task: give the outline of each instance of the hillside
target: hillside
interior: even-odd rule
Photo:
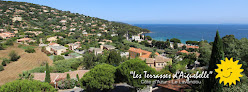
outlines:
[[[5,70],[0,72],[0,85],[4,84],[4,83],[12,81],[18,78],[18,74],[20,74],[24,71],[26,71],[34,68],[39,66],[45,62],[49,62],[49,64],[52,64],[52,60],[42,52],[41,52],[40,48],[36,48],[35,50],[37,51],[34,53],[30,53],[24,52],[24,50],[23,49],[18,47],[18,44],[13,44],[15,45],[8,48],[5,50],[0,50],[0,58],[8,58],[8,54],[13,50],[18,53],[21,57],[18,61],[14,62],[13,62],[9,64],[5,67],[4,68]]]
[[[62,32],[65,34],[69,34],[70,32],[81,33],[82,31],[86,31],[89,33],[112,32],[115,32],[122,35],[128,31],[130,35],[131,34],[137,34],[141,32],[149,32],[149,30],[140,28],[135,26],[132,26],[128,24],[110,21],[94,17],[87,16],[82,14],[74,13],[70,13],[70,11],[63,11],[52,8],[47,6],[43,6],[30,3],[20,2],[4,1],[0,1],[0,17],[1,15],[0,23],[1,23],[0,27],[0,31],[19,31],[19,35],[22,35],[24,31],[41,31],[44,33],[43,37],[50,35],[62,35],[58,33],[55,32]]]

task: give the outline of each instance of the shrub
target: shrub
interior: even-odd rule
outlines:
[[[6,61],[2,61],[2,66],[6,66]]]
[[[0,71],[3,71],[4,69],[4,68],[1,64],[0,66]]]
[[[63,56],[59,55],[55,56],[54,57],[53,62],[60,60],[64,60],[65,58]]]
[[[58,81],[58,88],[61,89],[71,89],[75,87],[76,86],[75,82],[76,84],[76,80],[72,79],[63,79],[60,81]]]
[[[18,55],[17,54],[15,51],[11,51],[9,54],[10,60],[12,61],[16,61],[21,57]]]
[[[6,64],[10,63],[10,60],[6,58],[3,58],[3,62],[6,62]]]
[[[25,51],[25,52],[30,53],[34,53],[36,51],[32,48],[27,48]]]
[[[6,83],[7,84],[1,86],[0,91],[1,92],[14,92],[12,91],[19,92],[56,92],[55,88],[54,88],[50,85],[49,84],[49,83],[42,82],[34,80],[17,80],[12,82]]]

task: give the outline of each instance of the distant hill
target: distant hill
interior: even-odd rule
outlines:
[[[58,32],[61,32],[65,34],[69,34],[70,32],[81,33],[82,31],[86,31],[89,33],[113,32],[123,35],[128,32],[130,34],[137,34],[143,32],[149,32],[149,30],[140,28],[138,27],[123,23],[110,21],[94,17],[87,16],[82,14],[74,13],[69,12],[71,11],[63,11],[53,8],[46,6],[39,5],[30,3],[22,2],[4,1],[0,1],[0,31],[13,31],[18,30],[19,34],[23,34],[24,31],[38,31],[36,30],[43,31],[43,32],[45,36],[50,35],[55,35],[57,31]]]

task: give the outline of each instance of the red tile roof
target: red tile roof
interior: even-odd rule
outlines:
[[[140,57],[147,58],[149,58],[152,53],[153,52],[146,51],[139,48],[136,48],[130,47],[129,51],[137,53],[142,53]],[[158,55],[160,54],[156,52],[155,54]]]
[[[191,46],[187,45],[186,48],[197,48],[198,50],[199,46]]]
[[[80,79],[81,78],[82,78],[85,73],[89,71],[90,70],[78,70],[69,72],[61,73],[50,73],[50,78],[52,83],[53,82],[58,79],[62,79],[66,78],[67,74],[71,75],[70,76],[70,78],[75,79],[76,79],[76,75],[78,74]],[[33,73],[34,77],[33,79],[36,80],[44,81],[45,79],[45,73]]]

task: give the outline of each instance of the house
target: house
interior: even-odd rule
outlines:
[[[153,52],[146,51],[139,48],[136,48],[130,47],[129,52],[130,57],[132,58],[141,57],[146,58],[150,58],[150,57],[152,53]],[[155,54],[158,55],[160,54],[156,52]]]
[[[99,33],[96,35],[100,37],[100,36],[103,34]]]
[[[66,23],[68,21],[64,20],[61,20],[60,23]]]
[[[167,83],[157,84],[158,87],[160,87],[156,89],[151,92],[185,92],[185,89],[191,89],[190,85],[189,87],[190,84],[186,84],[183,82],[186,82],[186,79],[175,79],[171,80],[166,82]]]
[[[187,45],[186,48],[189,49],[190,48],[195,49],[199,49],[199,46],[191,45]]]
[[[51,54],[60,55],[68,50],[67,49],[67,48],[63,46],[58,45],[60,44],[54,43],[50,43],[49,46],[46,47],[46,50],[50,52]]]
[[[89,47],[91,48],[87,51],[94,53],[95,55],[102,54],[102,52],[103,50],[99,48]]]
[[[35,42],[35,40],[33,40],[30,38],[20,38],[22,39],[17,39],[17,43],[24,43],[31,42]]]
[[[32,33],[36,35],[36,36],[44,32],[40,31],[26,31],[23,33]]]
[[[118,36],[118,34],[111,34],[112,38],[114,36]]]
[[[111,45],[100,45],[101,50],[105,50],[104,49],[108,50],[112,50],[116,48],[117,47],[115,47]]]
[[[12,22],[18,21],[22,21],[22,17],[16,16],[12,18]]]
[[[185,50],[180,50],[182,51],[178,51],[177,54],[184,53],[188,55],[189,54],[195,54],[197,58],[200,56],[200,53],[196,52],[189,52]]]
[[[140,42],[144,40],[140,38],[140,35],[134,35],[133,37],[132,35],[132,40],[133,40]]]
[[[63,25],[62,30],[67,30],[67,28],[68,27],[64,26]]]
[[[148,58],[140,57],[141,60],[145,60],[147,65],[151,67],[157,69],[155,70],[160,70],[164,68],[168,63],[172,63],[172,59],[170,58],[165,57],[160,55],[156,56],[154,57],[156,58]]]
[[[74,43],[66,44],[69,46],[69,50],[73,50],[77,49],[81,47],[81,43],[80,42],[76,42]]]
[[[89,72],[89,70],[77,70],[75,71],[71,71],[63,73],[50,73],[50,78],[52,83],[53,81],[54,84],[58,84],[56,82],[60,79],[66,79],[67,75],[68,74],[69,74],[71,79],[73,79],[77,80],[77,74],[79,77],[79,79],[81,79],[85,73]],[[44,73],[33,73],[34,77],[34,78],[32,79],[37,80],[44,82],[45,80],[45,78],[46,74]]]
[[[0,33],[0,37],[4,38],[2,39],[7,39],[15,36],[15,34],[14,33],[6,32],[2,32],[4,33]]]
[[[47,41],[52,42],[53,41],[57,41],[57,39],[58,41],[57,36],[53,36],[55,37],[51,37],[47,38]]]

